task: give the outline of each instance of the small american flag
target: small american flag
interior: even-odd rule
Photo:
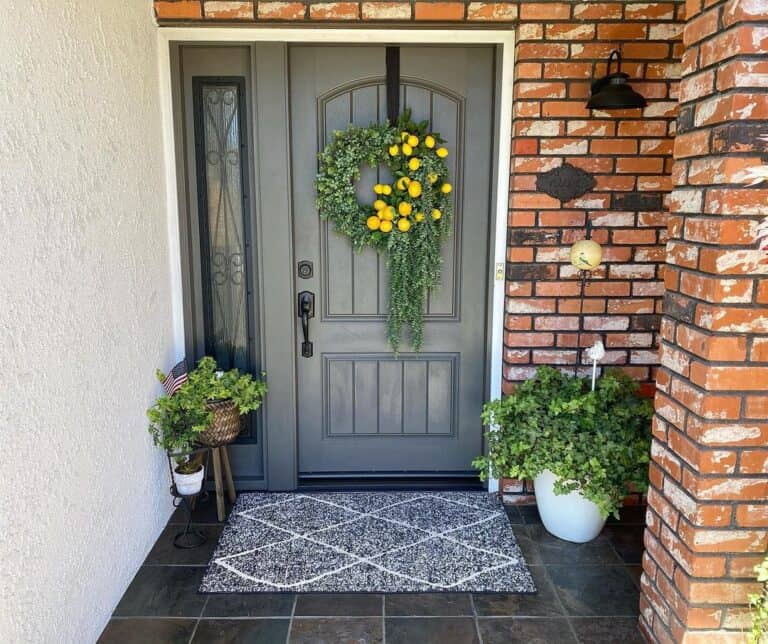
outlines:
[[[173,396],[176,392],[188,379],[188,370],[186,360],[186,358],[173,367],[163,382],[163,386],[168,395],[169,396]]]

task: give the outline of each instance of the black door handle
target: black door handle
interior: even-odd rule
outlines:
[[[298,299],[298,315],[302,321],[303,341],[301,347],[303,357],[308,358],[313,356],[313,344],[309,338],[309,319],[314,317],[314,304],[315,298],[314,294],[308,291],[299,292]]]

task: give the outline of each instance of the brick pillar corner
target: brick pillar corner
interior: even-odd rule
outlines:
[[[743,181],[745,167],[767,163],[768,143],[758,137],[768,135],[768,18],[763,0],[688,1],[680,93],[680,109],[673,175],[676,187],[671,195],[660,369],[658,375],[642,585],[640,626],[649,641],[717,644],[742,642],[749,623],[747,595],[758,590],[752,569],[764,557],[768,543],[768,264],[768,254],[757,249],[754,227],[768,212],[768,185],[747,186]]]

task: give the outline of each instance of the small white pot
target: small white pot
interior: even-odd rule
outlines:
[[[598,536],[605,524],[606,519],[601,516],[597,505],[584,497],[581,493],[575,491],[564,495],[557,495],[554,491],[554,484],[557,478],[551,471],[545,470],[534,478],[535,493],[538,509],[543,523],[548,532],[561,539],[578,543],[590,541]]]
[[[200,470],[191,474],[180,474],[174,468],[173,473],[173,478],[178,494],[186,496],[197,494],[201,489],[205,472],[205,468],[201,466]]]

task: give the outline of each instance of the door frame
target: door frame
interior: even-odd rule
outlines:
[[[514,31],[458,28],[435,29],[408,28],[395,32],[391,28],[377,29],[362,25],[355,28],[235,27],[162,27],[158,29],[158,70],[165,170],[167,225],[174,354],[179,359],[185,354],[184,287],[181,220],[185,215],[180,209],[184,178],[179,171],[179,137],[174,115],[174,76],[172,68],[172,47],[185,43],[210,44],[292,43],[335,44],[445,44],[447,35],[451,45],[496,45],[495,121],[493,135],[496,142],[492,160],[494,193],[492,201],[495,205],[490,228],[490,246],[493,250],[493,261],[489,263],[486,369],[488,399],[500,398],[502,386],[506,245],[512,126],[514,53]],[[264,434],[265,484],[270,487],[295,488],[297,483],[296,448],[297,444],[295,391],[289,391],[283,403],[289,408],[280,410],[280,416],[293,415],[293,436],[270,435],[270,422],[266,420]],[[292,472],[270,466],[270,455],[292,448],[294,467]],[[498,491],[498,481],[489,477],[488,488],[490,492]]]

